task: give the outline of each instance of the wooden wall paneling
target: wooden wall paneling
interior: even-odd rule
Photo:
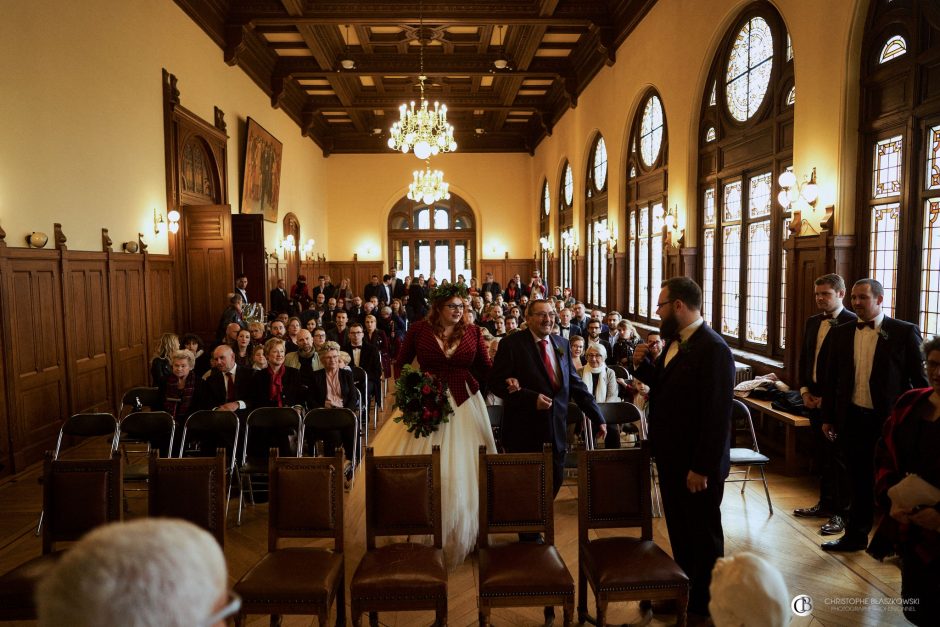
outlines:
[[[149,365],[151,348],[147,336],[143,255],[112,253],[109,257],[109,283],[110,287],[112,355],[114,374],[114,399],[120,399],[126,390],[135,386],[149,385]]]
[[[146,257],[145,274],[148,288],[146,308],[149,326],[148,345],[153,346],[164,332],[187,333],[188,329],[183,328],[180,324],[175,296],[176,292],[174,285],[174,263],[171,257],[163,255],[152,255],[148,253]]]
[[[8,310],[8,295],[11,291],[8,286],[9,266],[7,259],[7,248],[4,240],[5,232],[0,227],[0,344],[3,348],[0,352],[0,477],[14,473],[14,463],[12,449],[11,426],[9,416],[13,414],[11,406],[13,401],[7,375],[10,370],[11,352],[5,348],[9,346],[12,335],[12,318]]]
[[[819,234],[804,236],[792,236],[783,244],[787,258],[786,295],[787,300],[786,321],[786,347],[783,380],[792,386],[796,384],[796,375],[804,325],[807,318],[817,313],[814,295],[814,282],[816,278],[829,272],[830,244],[828,232],[824,231]]]
[[[698,251],[697,247],[682,247],[680,250],[680,254],[682,258],[682,275],[692,279],[698,281],[697,274],[697,260]]]
[[[69,252],[67,265],[63,265],[66,345],[68,353],[68,366],[71,406],[70,414],[86,412],[112,412],[116,405],[112,380],[110,307],[108,297],[109,285],[107,253]]]
[[[275,287],[276,283],[268,285],[265,266],[264,233],[264,216],[260,214],[232,214],[231,219],[231,225],[234,272],[234,277],[244,273],[249,281],[247,290],[250,301],[263,303],[266,309],[270,308],[269,297],[269,291]]]
[[[372,275],[377,275],[381,283],[383,273],[384,263],[380,261],[374,262],[358,262],[356,265],[356,283],[353,294],[363,297],[365,288],[371,280]]]
[[[487,273],[492,273],[495,281],[499,282],[501,287],[505,288],[509,278],[505,276],[505,265],[504,260],[485,259],[480,262],[481,273],[480,276],[480,286],[484,282]]]
[[[538,269],[538,261],[533,259],[506,259],[506,273],[505,282],[502,283],[504,290],[508,283],[509,279],[515,276],[515,274],[519,274],[523,284],[527,284],[532,274],[533,270]]]
[[[181,229],[186,267],[181,279],[187,288],[186,307],[188,311],[189,331],[200,335],[207,342],[215,339],[219,319],[226,306],[226,295],[230,293],[234,285],[231,230],[231,208],[227,205],[185,206],[182,212]]]
[[[609,276],[608,277],[608,291],[607,306],[608,310],[621,312],[621,316],[627,310],[626,259],[627,254],[620,252],[614,252],[612,260],[608,255]]]

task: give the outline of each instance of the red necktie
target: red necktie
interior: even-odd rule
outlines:
[[[553,389],[557,391],[559,387],[557,382],[553,365],[551,358],[548,352],[548,339],[542,339],[539,343],[541,347],[541,353],[543,364],[546,370]]]
[[[227,391],[226,396],[227,402],[236,402],[236,391],[235,387],[234,376],[231,372],[227,372],[225,375],[227,382]]]

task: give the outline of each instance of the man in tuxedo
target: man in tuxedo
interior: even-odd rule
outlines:
[[[252,373],[251,369],[239,368],[236,363],[233,349],[229,346],[224,344],[215,348],[212,353],[212,369],[206,378],[206,385],[201,387],[201,395],[196,401],[196,406],[200,409],[215,409],[227,411],[234,411],[244,415],[249,407],[248,400],[250,396],[250,385]]]
[[[809,412],[814,440],[814,456],[816,471],[820,478],[819,501],[814,506],[793,510],[796,517],[829,518],[820,531],[825,535],[838,534],[844,530],[844,520],[849,501],[848,478],[837,448],[822,432],[823,414],[821,406],[828,370],[827,362],[830,333],[835,326],[856,321],[858,317],[843,306],[846,288],[843,278],[837,274],[827,274],[815,279],[814,297],[817,308],[821,313],[812,316],[806,321],[799,361],[800,390],[804,405]]]
[[[363,325],[358,322],[351,322],[348,329],[348,341],[341,349],[351,356],[351,366],[361,367],[367,373],[369,384],[369,398],[377,399],[377,395],[380,389],[380,382],[382,374],[381,360],[378,350],[372,345],[364,342],[364,332]]]
[[[393,278],[391,274],[385,274],[382,279],[382,283],[376,295],[378,301],[376,306],[380,307],[391,303],[393,297],[394,289]]]
[[[580,327],[584,331],[586,332],[587,323],[589,318],[586,314],[586,307],[581,301],[577,301],[572,308],[573,313],[572,322]]]
[[[481,287],[482,292],[489,292],[492,296],[493,299],[502,294],[502,289],[499,283],[495,281],[492,273],[488,272],[485,276],[485,281]]]
[[[528,306],[526,312],[527,330],[519,330],[503,338],[488,379],[489,391],[504,399],[505,415],[501,438],[506,452],[540,452],[544,443],[551,443],[553,448],[553,489],[556,496],[563,482],[567,437],[567,414],[569,401],[576,403],[598,428],[598,438],[606,437],[607,427],[592,394],[572,369],[568,340],[551,334],[554,323],[554,310],[547,300],[534,300]]]
[[[725,482],[730,466],[731,417],[735,368],[731,351],[723,339],[705,324],[701,316],[702,291],[694,281],[685,277],[676,277],[663,282],[656,310],[662,320],[661,329],[668,342],[662,355],[654,362],[650,359],[648,345],[640,343],[634,354],[633,363],[637,377],[650,387],[649,439],[656,459],[666,522],[674,557],[689,577],[691,585],[689,611],[700,616],[708,616],[709,591],[712,569],[725,550],[720,508]]]
[[[276,287],[270,291],[270,317],[275,317],[278,313],[290,311],[290,303],[286,288],[285,279],[278,279]]]
[[[558,315],[559,319],[559,323],[560,335],[567,340],[576,335],[581,336],[583,332],[581,328],[572,321],[572,311],[566,307],[561,309]]]
[[[240,274],[236,279],[234,293],[239,295],[243,298],[243,303],[246,304],[250,302],[248,298],[247,291],[248,280],[246,275]]]
[[[397,277],[397,269],[393,267],[390,271],[392,294],[393,299],[402,299],[407,293],[403,280]]]
[[[874,515],[874,451],[884,423],[899,396],[909,389],[929,386],[924,371],[921,350],[922,334],[916,325],[888,317],[882,311],[884,288],[878,281],[867,277],[856,282],[851,290],[851,304],[858,317],[857,323],[847,323],[831,330],[827,368],[831,380],[823,390],[822,409],[824,413],[823,434],[840,447],[850,479],[852,496],[844,535],[837,540],[823,543],[822,548],[827,551],[856,551],[866,549]]]

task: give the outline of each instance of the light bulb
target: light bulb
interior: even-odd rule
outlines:
[[[430,205],[434,202],[434,198],[430,191],[425,191],[422,200],[426,205]]]
[[[818,198],[818,188],[816,184],[811,182],[804,185],[801,195],[808,204],[814,204]]]
[[[174,209],[168,212],[168,218],[170,222],[177,222],[179,221],[181,216],[179,211],[178,211]]]
[[[170,232],[176,234],[179,230],[179,223],[177,222],[171,222],[168,227]]]
[[[426,159],[431,156],[432,152],[431,147],[427,141],[422,140],[414,144],[413,150],[416,157],[420,159]]]
[[[781,206],[785,208],[789,208],[790,203],[789,196],[786,189],[779,191],[777,198],[778,202]]]
[[[796,178],[792,170],[788,169],[781,173],[778,180],[780,186],[784,188],[790,188],[794,186],[796,182]]]

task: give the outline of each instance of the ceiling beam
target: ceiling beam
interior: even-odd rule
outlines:
[[[496,53],[486,54],[468,54],[426,57],[424,61],[424,74],[428,76],[443,77],[456,75],[485,76],[492,74],[493,63],[500,55]],[[394,75],[417,76],[420,70],[420,61],[417,56],[405,58],[395,54],[376,54],[348,53],[348,57],[356,61],[356,67],[352,70],[343,70],[341,74],[364,75]],[[524,59],[531,59],[525,68],[507,72],[498,72],[499,76],[511,75],[526,78],[565,78],[574,75],[572,63],[566,59],[533,57],[533,49],[525,52],[522,59],[517,58],[513,51],[509,51],[518,65]],[[332,70],[329,64],[325,69],[320,59],[305,57],[281,57],[278,61],[278,73],[296,78],[324,76]]]

